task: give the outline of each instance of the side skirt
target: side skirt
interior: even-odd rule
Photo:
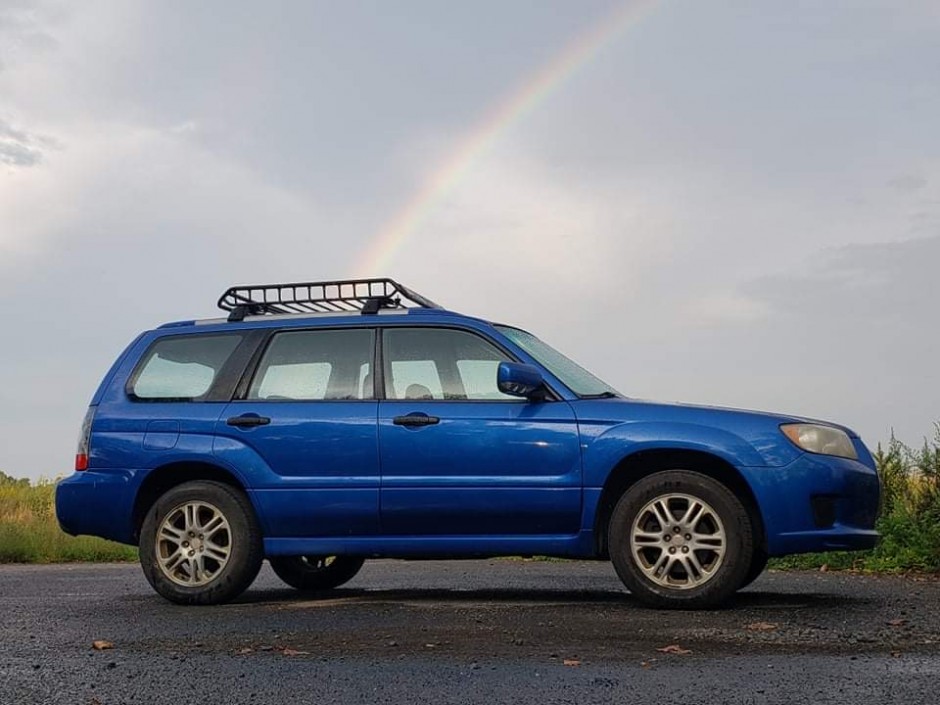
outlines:
[[[559,557],[593,558],[595,553],[593,531],[583,531],[574,535],[510,536],[385,536],[363,537],[283,538],[264,538],[265,555],[269,556],[288,555],[355,555],[375,557],[401,558],[478,557],[541,555]]]

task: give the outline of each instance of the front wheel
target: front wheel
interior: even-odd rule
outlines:
[[[287,584],[301,591],[319,591],[335,588],[351,580],[359,571],[364,563],[364,559],[352,556],[279,556],[270,558],[269,561],[275,573]]]
[[[747,586],[754,582],[764,571],[769,561],[769,555],[762,549],[755,549],[755,551],[748,572],[741,586],[742,588]]]
[[[625,492],[614,509],[609,526],[610,555],[618,575],[633,595],[651,606],[674,609],[692,609],[714,607],[725,601],[742,586],[752,564],[753,547],[753,530],[750,518],[744,506],[724,485],[701,473],[683,470],[669,470],[643,478]]]

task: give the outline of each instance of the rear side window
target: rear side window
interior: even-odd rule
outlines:
[[[132,396],[142,400],[189,401],[202,399],[210,390],[222,368],[242,341],[242,336],[237,334],[224,334],[207,336],[179,336],[163,338],[153,345],[140,365],[131,385]]]
[[[373,399],[372,366],[374,347],[374,332],[370,329],[348,329],[343,330],[292,331],[275,334],[263,356],[248,392],[248,399],[275,401],[355,400]]]

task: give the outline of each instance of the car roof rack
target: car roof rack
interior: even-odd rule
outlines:
[[[228,321],[242,321],[247,315],[350,312],[348,313],[377,314],[380,309],[400,309],[414,307],[440,309],[439,305],[389,278],[373,278],[330,281],[234,286],[225,291],[218,301],[218,308],[229,312]]]

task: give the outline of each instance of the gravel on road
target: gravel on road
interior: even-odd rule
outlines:
[[[153,594],[136,565],[1,566],[0,571],[0,704],[233,703],[590,703],[854,703],[935,703],[940,674],[940,580],[924,577],[883,577],[831,573],[766,573],[726,609],[700,612],[668,612],[644,608],[625,592],[609,564],[600,562],[496,560],[422,562],[371,560],[348,586],[320,595],[303,595],[284,587],[267,567],[239,602],[216,607],[179,607]]]

